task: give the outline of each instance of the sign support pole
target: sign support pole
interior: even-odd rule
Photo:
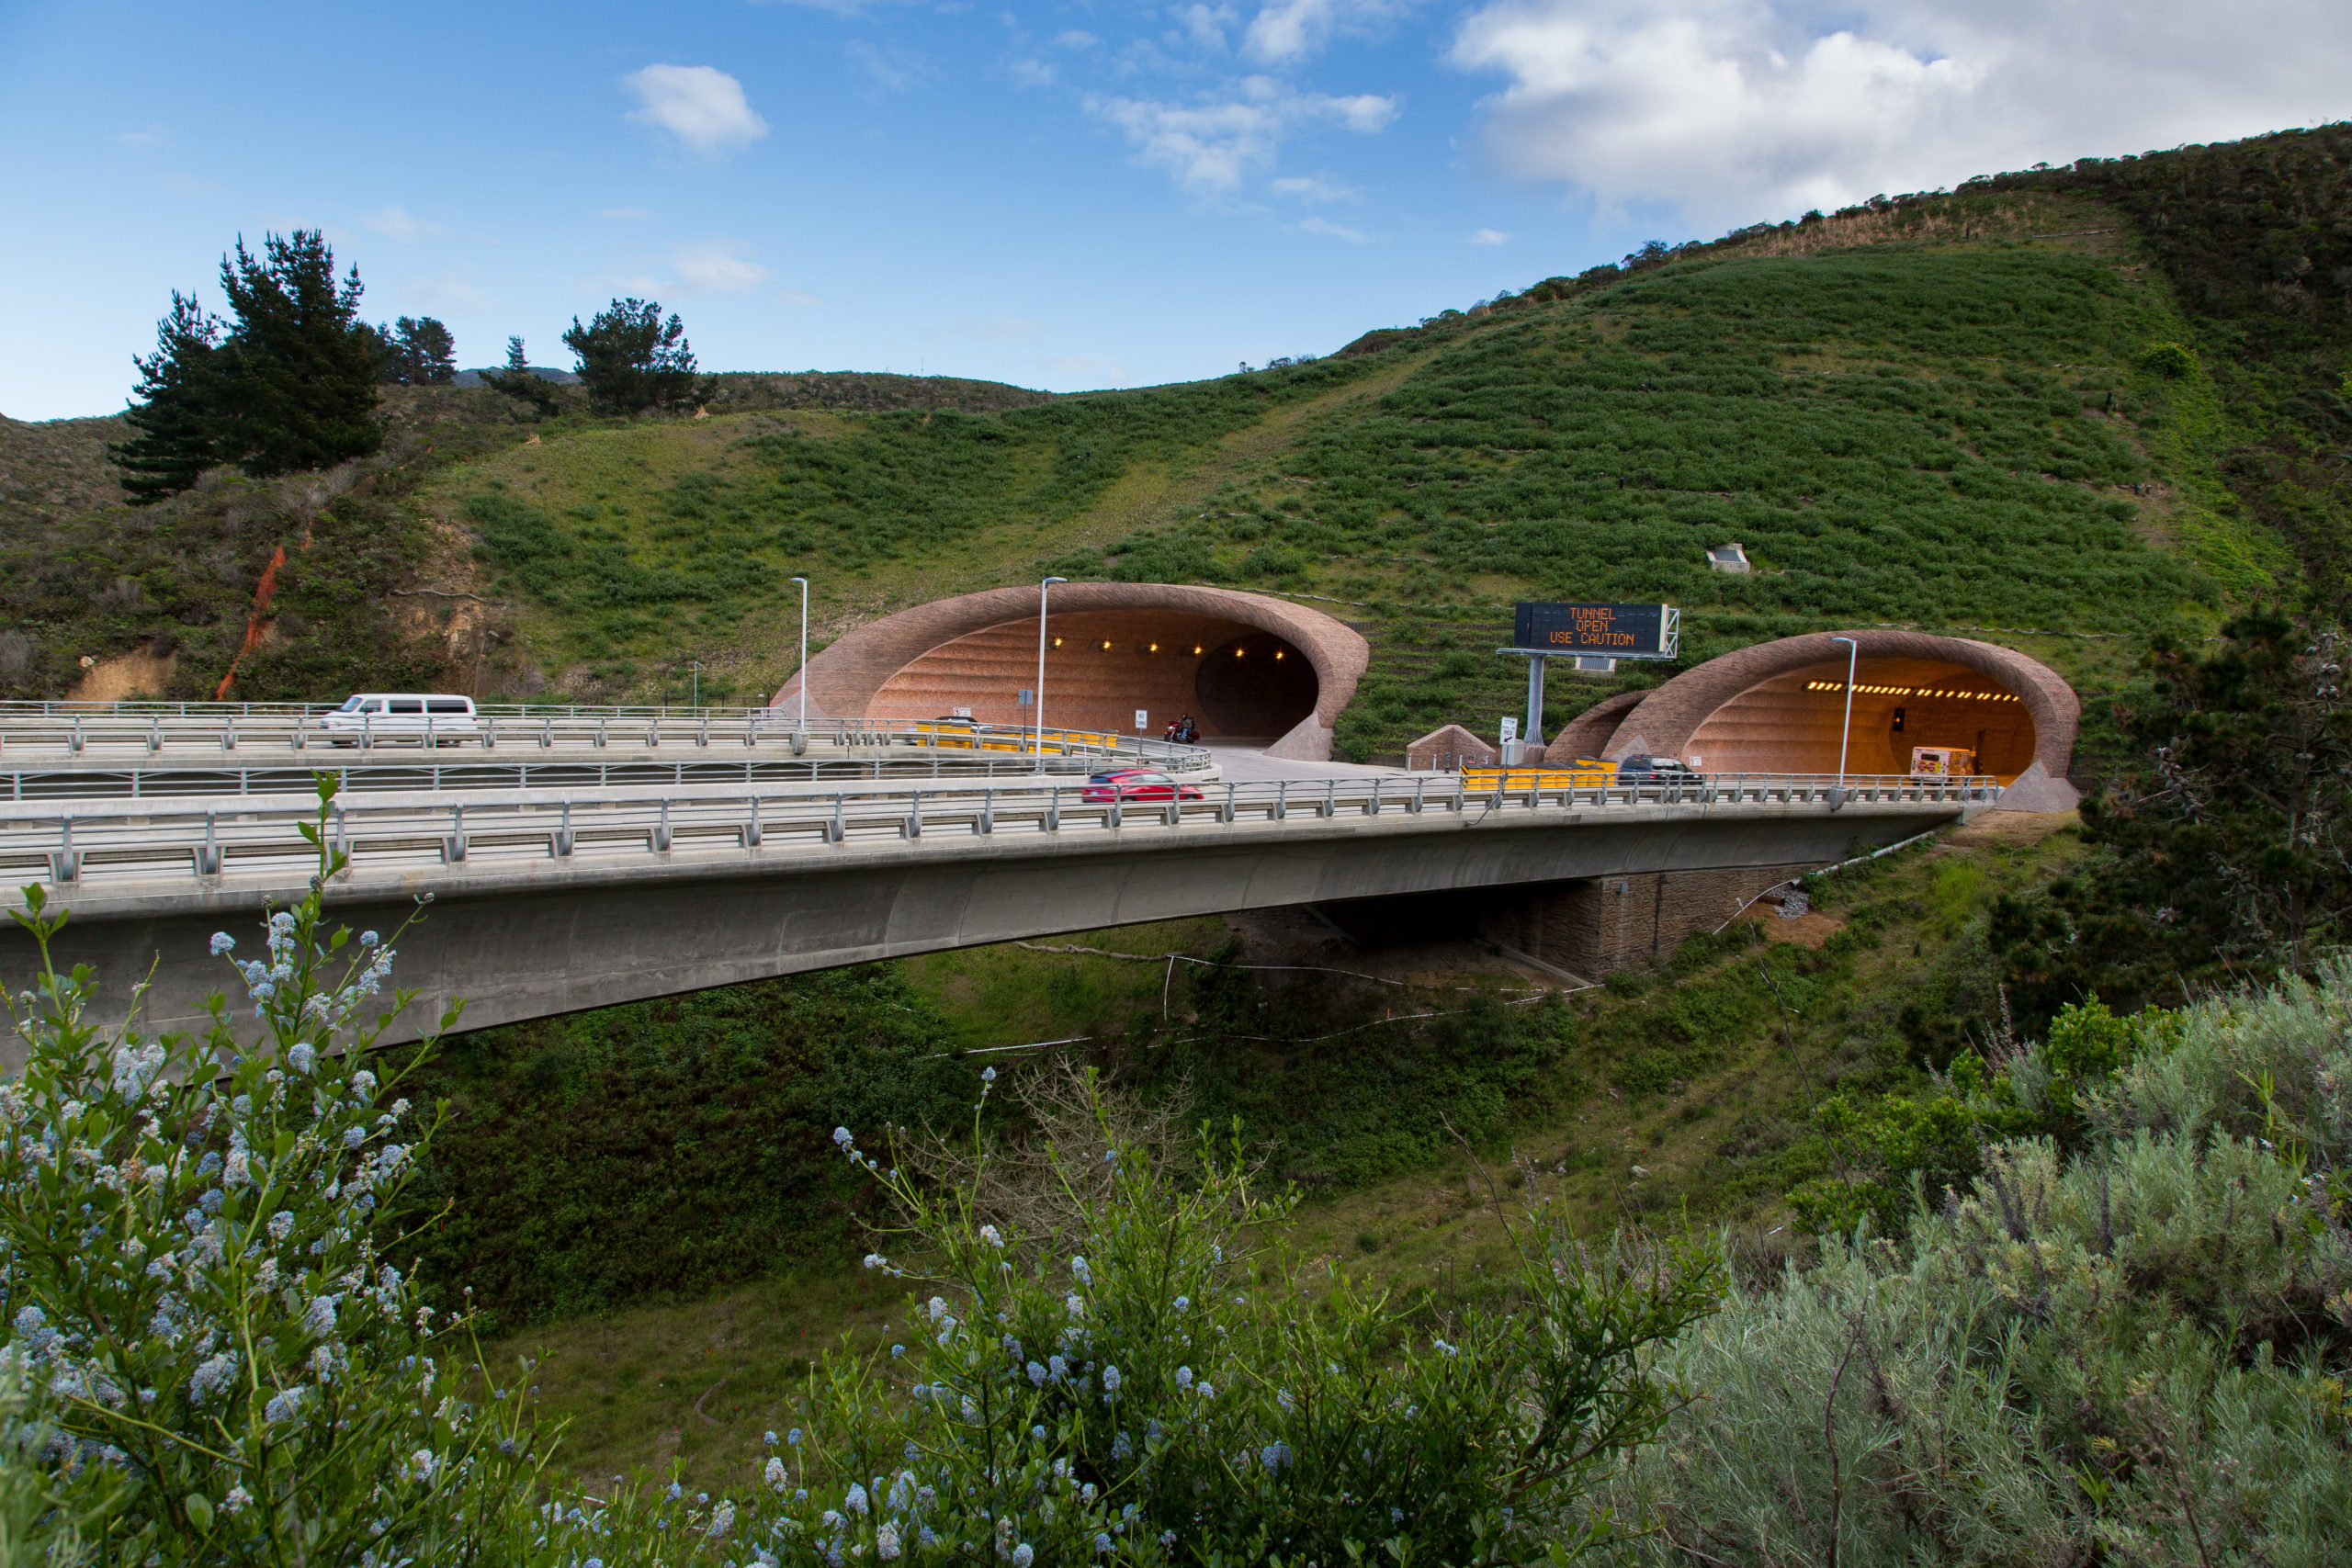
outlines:
[[[1541,728],[1544,698],[1547,656],[1538,653],[1529,659],[1528,708],[1522,737],[1529,745],[1541,745],[1545,742]]]

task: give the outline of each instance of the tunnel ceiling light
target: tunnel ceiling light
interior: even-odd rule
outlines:
[[[1103,650],[1110,650],[1113,647],[1113,643],[1106,639],[1101,645]]]
[[[1054,647],[1058,648],[1063,645],[1063,638],[1057,637],[1052,639]]]
[[[1283,652],[1278,649],[1273,656],[1278,660],[1283,657]]]
[[[1195,656],[1203,654],[1204,649],[1201,646],[1195,646],[1193,651]]]
[[[1235,656],[1237,660],[1240,659],[1244,657],[1245,650],[1240,649],[1237,648],[1235,651]]]
[[[1148,645],[1148,651],[1155,654],[1159,649],[1159,645],[1155,642]]]

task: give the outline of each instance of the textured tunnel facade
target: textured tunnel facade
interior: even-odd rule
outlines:
[[[1051,617],[1045,662],[1046,722],[1055,727],[1135,731],[1136,712],[1146,715],[1141,728],[1156,735],[1181,714],[1193,716],[1204,737],[1273,741],[1314,714],[1319,685],[1311,661],[1287,638],[1222,617],[1182,612],[1142,610],[1078,611]],[[866,716],[891,721],[933,717],[968,707],[978,721],[1012,725],[1030,723],[1035,716],[1017,702],[1019,691],[1037,686],[1037,627],[1034,619],[989,626],[930,650],[888,678],[868,705]]]
[[[1329,759],[1332,728],[1369,662],[1369,647],[1358,633],[1327,615],[1270,597],[1227,590],[1161,584],[1069,583],[1052,591],[1047,619],[1043,716],[1047,727],[1160,734],[1171,720],[1189,713],[1205,738],[1252,741],[1281,756],[1317,761]],[[1038,593],[1018,587],[935,601],[852,629],[818,654],[773,700],[778,709],[797,710],[805,681],[811,717],[898,721],[933,718],[966,709],[978,721],[1019,726],[1037,717],[1019,695],[1037,685]]]
[[[1862,628],[1844,633],[1819,633],[1754,645],[1702,664],[1651,691],[1614,694],[1573,721],[1552,741],[1552,754],[1621,758],[1640,753],[1677,756],[1710,773],[1835,773],[1844,738],[1849,772],[1873,774],[1908,773],[1916,747],[1954,747],[1976,752],[1979,771],[1996,775],[2005,785],[2004,808],[2041,811],[2071,809],[2080,797],[2067,778],[2079,724],[2079,702],[2064,679],[2038,660],[1999,645],[1898,629]],[[1856,644],[1851,728],[1847,729],[1848,637]]]

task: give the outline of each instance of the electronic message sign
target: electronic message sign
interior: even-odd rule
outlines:
[[[1679,611],[1673,606],[1658,604],[1519,603],[1516,607],[1513,651],[1563,655],[1601,655],[1620,659],[1672,659],[1679,655]]]

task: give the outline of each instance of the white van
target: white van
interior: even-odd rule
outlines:
[[[451,694],[362,693],[351,695],[338,708],[322,717],[321,726],[334,745],[400,743],[454,745],[479,739],[480,728],[475,705],[469,697]]]

